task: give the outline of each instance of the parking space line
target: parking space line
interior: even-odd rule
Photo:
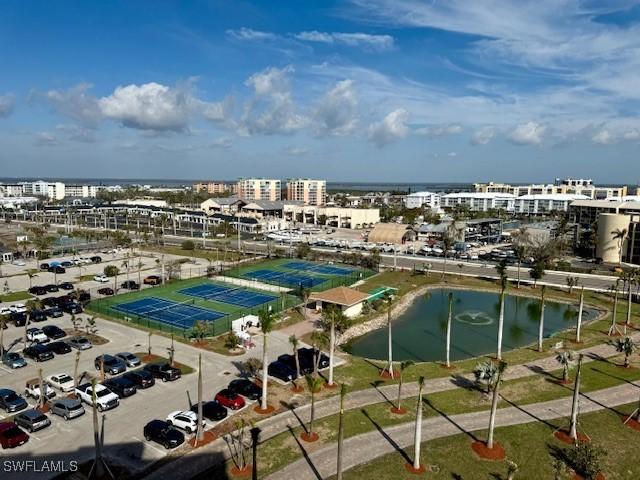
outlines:
[[[167,451],[159,448],[152,444],[152,442],[141,439],[135,436],[132,436],[133,439],[138,441],[142,444],[148,446],[157,452],[161,453],[164,457],[167,453]]]

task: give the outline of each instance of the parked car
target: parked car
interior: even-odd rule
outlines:
[[[0,408],[4,409],[8,413],[13,413],[27,408],[28,405],[25,399],[14,391],[10,389],[0,389]]]
[[[287,365],[279,361],[275,361],[268,365],[268,375],[269,375],[285,382],[289,382],[297,378],[296,371],[292,369]]]
[[[51,425],[51,421],[46,415],[35,409],[29,409],[17,414],[13,419],[16,424],[31,433],[35,431],[41,430]]]
[[[48,317],[53,318],[59,318],[63,316],[63,312],[62,311],[59,307],[55,306],[51,306],[51,307],[46,309],[45,311]]]
[[[7,307],[0,307],[0,315],[3,316],[7,316],[11,314],[12,313],[10,309]]]
[[[53,266],[49,266],[48,271],[52,273],[61,274],[62,274],[66,273],[66,269],[63,266],[59,265],[55,265]]]
[[[86,304],[87,303],[91,300],[91,296],[90,293],[84,290],[78,290],[70,293],[69,296],[72,300],[76,300],[82,304]]]
[[[74,285],[70,282],[63,282],[58,285],[58,286],[60,289],[67,290],[72,290],[74,289]]]
[[[42,300],[41,303],[43,307],[51,308],[52,307],[57,307],[58,305],[58,299],[55,297],[47,297]]]
[[[126,370],[126,364],[121,360],[111,355],[107,354],[103,354],[95,358],[94,362],[94,366],[97,370],[101,370],[103,367],[105,372],[114,375],[122,373]]]
[[[261,388],[251,381],[247,379],[235,379],[230,382],[228,386],[229,390],[235,393],[243,396],[251,400],[257,400],[261,398],[262,391]]]
[[[156,378],[160,378],[163,382],[172,381],[176,380],[181,377],[181,373],[180,369],[172,367],[167,363],[156,363],[154,364],[147,364],[144,368]]]
[[[115,293],[113,289],[109,287],[105,287],[97,290],[98,294],[108,296],[114,295],[114,293]]]
[[[31,310],[29,314],[29,320],[32,322],[39,322],[44,321],[48,318],[44,310]]]
[[[168,422],[160,420],[153,420],[146,424],[143,431],[145,439],[148,441],[153,441],[162,445],[167,449],[174,448],[180,445],[184,442],[184,435],[178,430],[170,425]]]
[[[47,284],[49,285],[45,285],[44,287],[48,293],[52,293],[57,292],[59,291],[59,287],[57,285],[53,284]]]
[[[121,398],[125,398],[134,395],[137,391],[136,385],[129,380],[121,376],[113,378],[104,381],[103,384],[105,386],[110,390]]]
[[[74,266],[74,263],[71,261],[67,260],[60,262],[61,267],[68,268],[70,268]]]
[[[50,360],[54,358],[54,354],[49,349],[46,345],[35,343],[23,350],[23,355],[28,358],[30,358],[38,362]]]
[[[313,359],[311,357],[299,356],[298,360],[301,374],[304,375],[312,373],[314,369]],[[289,368],[295,372],[297,372],[295,356],[291,354],[283,354],[277,357],[277,361],[286,364]]]
[[[241,396],[234,392],[228,389],[224,389],[215,394],[214,400],[221,404],[223,406],[230,409],[235,410],[239,410],[245,406],[245,401]]]
[[[139,369],[131,371],[124,373],[122,377],[127,379],[134,383],[138,389],[145,389],[155,385],[155,379],[151,373],[144,369]]]
[[[160,276],[155,275],[151,275],[144,278],[143,283],[146,285],[158,285],[162,283],[162,280]]]
[[[50,375],[45,379],[48,384],[64,393],[73,391],[75,384],[74,379],[69,375],[65,373],[57,373],[59,374]]]
[[[84,414],[85,410],[81,402],[77,399],[65,398],[59,398],[49,403],[51,413],[63,417],[65,421],[78,417]]]
[[[11,312],[9,315],[9,320],[17,327],[21,327],[25,325],[27,321],[27,314],[23,313]]]
[[[38,343],[48,343],[50,340],[48,336],[41,329],[37,328],[28,328],[26,332],[26,336],[28,341]]]
[[[41,394],[40,382],[38,378],[34,378],[26,381],[24,394],[28,398],[30,397],[37,401],[39,401]],[[43,388],[46,399],[50,399],[56,396],[56,393],[50,385],[48,385],[43,379],[44,386]]]
[[[66,332],[59,327],[55,325],[47,325],[42,327],[42,330],[45,335],[51,339],[57,339],[65,337],[67,335]]]
[[[70,353],[71,351],[71,347],[66,342],[62,341],[55,341],[47,345],[48,349],[52,352],[56,354],[63,354]]]
[[[298,349],[298,355],[300,359],[304,359],[304,361],[309,361],[313,362],[316,360],[316,356],[319,355],[318,368],[322,369],[329,367],[329,358],[326,354],[317,351],[312,348],[307,347]]]
[[[39,265],[39,269],[42,271],[46,271],[48,270],[50,266],[49,263],[42,263]]]
[[[83,337],[72,337],[72,338],[68,340],[68,344],[73,348],[77,349],[78,350],[86,350],[92,348],[92,344],[91,343],[87,338]]]
[[[27,309],[25,305],[21,303],[17,303],[19,304],[13,304],[9,306],[9,308],[10,312],[15,313],[26,313]]]
[[[131,290],[138,290],[140,289],[140,285],[134,281],[132,280],[128,280],[122,283],[121,284],[121,288]]]
[[[141,365],[141,362],[139,358],[133,354],[129,352],[120,352],[115,355],[115,357],[122,361],[127,367],[135,368]]]
[[[43,286],[33,286],[28,290],[31,294],[40,296],[48,293],[47,289]]]
[[[90,257],[90,261],[95,264],[101,263],[102,261],[102,257],[95,255],[97,256],[94,256]]]
[[[202,404],[202,410],[203,418],[213,421],[218,421],[222,420],[227,417],[228,412],[226,408],[219,403],[215,401],[203,401]],[[197,403],[191,406],[191,411],[197,414],[198,409],[198,405]]]
[[[80,304],[73,301],[70,302],[66,303],[65,303],[60,306],[60,307],[65,313],[72,314],[79,314],[83,312],[83,308]]]
[[[13,422],[0,422],[0,444],[3,449],[14,448],[24,444],[29,440],[29,436],[23,431]]]
[[[172,412],[167,416],[166,420],[168,424],[184,430],[189,434],[196,432],[198,424],[197,420],[198,420],[197,414],[191,411],[182,411],[178,410]],[[202,424],[203,428],[206,424],[203,419]]]
[[[21,355],[16,352],[6,352],[2,357],[2,363],[12,369],[21,368],[27,365],[26,361]]]
[[[101,384],[95,384],[95,403],[96,407],[100,412],[114,408],[116,408],[119,404],[119,397],[105,386]],[[94,389],[92,383],[86,383],[74,389],[76,395],[84,402],[90,405],[94,405],[93,392]]]
[[[93,280],[102,283],[106,283],[110,281],[109,277],[103,274],[98,274],[93,277]]]

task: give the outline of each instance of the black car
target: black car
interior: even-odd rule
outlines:
[[[54,358],[54,354],[50,351],[49,346],[37,343],[30,346],[23,350],[23,356],[27,357],[39,362],[49,360]]]
[[[313,362],[317,360],[317,355],[319,355],[318,367],[321,369],[329,367],[329,357],[325,354],[316,350],[307,347],[298,349],[298,355],[300,360],[308,362],[309,361]]]
[[[27,321],[27,314],[23,312],[19,313],[20,312],[11,312],[9,316],[9,321],[13,322],[16,327],[20,327],[25,325]]]
[[[53,318],[58,318],[63,316],[63,313],[61,309],[56,306],[52,306],[52,307],[46,309],[45,312],[48,317]]]
[[[68,302],[60,306],[61,309],[65,312],[71,314],[79,314],[83,312],[83,309],[81,305],[75,302]]]
[[[133,280],[129,280],[127,281],[126,281],[121,284],[121,288],[125,289],[134,290],[138,290],[140,289],[140,285],[134,281]]]
[[[115,293],[113,289],[109,287],[104,287],[97,290],[98,294],[108,296],[114,295],[114,293]]]
[[[30,294],[37,295],[44,295],[48,293],[46,288],[43,286],[33,286],[28,290]]]
[[[63,282],[58,285],[58,286],[60,289],[67,290],[73,290],[74,288],[73,284],[70,282]]]
[[[288,382],[296,379],[297,377],[296,371],[291,368],[285,364],[281,362],[276,361],[269,364],[268,369],[268,374],[273,377],[281,380],[285,382]]]
[[[130,371],[123,374],[123,378],[127,379],[135,384],[137,388],[141,388],[143,389],[151,387],[155,384],[155,379],[151,373],[146,370],[142,369]]]
[[[47,318],[45,311],[41,310],[31,310],[29,314],[29,320],[32,322],[38,322],[45,321]]]
[[[181,377],[181,370],[177,368],[172,367],[167,363],[157,363],[153,364],[147,364],[144,368],[156,378],[160,378],[164,382],[173,381]]]
[[[305,375],[314,372],[314,367],[313,360],[311,357],[299,356],[298,360],[301,374]],[[286,364],[290,368],[295,371],[297,371],[296,363],[294,355],[288,354],[282,354],[276,359],[280,362]]]
[[[105,386],[121,398],[128,397],[134,395],[137,391],[136,385],[129,380],[123,377],[115,377],[102,382],[104,386]]]
[[[74,297],[73,299],[69,294],[65,294],[54,298],[55,304],[56,305],[62,308],[63,305],[74,301]]]
[[[258,400],[261,396],[262,391],[261,388],[251,381],[247,379],[235,379],[229,383],[228,388],[231,391],[237,394],[239,394],[251,400]]]
[[[102,262],[102,258],[99,256],[91,256],[90,259],[92,263],[97,264]]]
[[[214,421],[218,421],[222,420],[227,417],[228,410],[216,401],[206,401],[202,403],[202,410],[203,418]],[[196,403],[191,407],[191,411],[198,413],[198,404]]]
[[[59,327],[55,325],[47,325],[43,327],[42,326],[42,331],[51,339],[57,339],[65,337],[67,335],[66,332]]]
[[[62,274],[66,273],[66,269],[63,267],[59,265],[55,265],[53,266],[49,266],[48,271],[52,273],[61,274]]]
[[[147,441],[152,440],[163,445],[166,449],[175,448],[184,442],[184,437],[183,433],[173,427],[165,421],[159,420],[153,420],[144,426],[144,436]]]
[[[44,286],[44,288],[50,293],[58,292],[59,290],[58,286],[54,284],[49,284]]]
[[[56,297],[47,297],[42,300],[41,303],[44,307],[54,307],[58,306],[58,301]]]
[[[49,268],[49,264],[47,263],[42,263],[39,265],[39,269],[42,271],[47,271]]]
[[[26,429],[31,433],[38,430],[48,427],[51,423],[50,419],[46,415],[35,409],[29,409],[18,414],[12,419],[17,425]]]
[[[66,342],[60,341],[56,341],[49,344],[48,345],[48,349],[56,354],[63,354],[71,352],[71,348]]]
[[[83,304],[87,303],[91,300],[91,296],[89,292],[84,291],[80,291],[78,292],[74,292],[70,295],[72,299],[74,299]]]

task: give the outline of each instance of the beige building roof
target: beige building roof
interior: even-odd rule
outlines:
[[[325,291],[312,293],[309,298],[312,301],[319,301],[349,307],[364,301],[369,297],[369,295],[360,291],[346,287],[342,286],[334,288]]]
[[[415,233],[412,227],[408,224],[386,223],[377,223],[368,236],[368,241],[374,243],[395,243],[399,244],[406,240],[414,239]]]

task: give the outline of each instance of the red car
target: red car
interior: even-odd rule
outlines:
[[[245,402],[243,398],[239,395],[235,393],[228,389],[223,389],[216,394],[214,400],[220,404],[232,410],[239,410],[245,406]]]
[[[23,431],[13,422],[2,422],[0,425],[0,444],[3,449],[10,448],[14,448],[23,444],[29,440],[29,436]]]

